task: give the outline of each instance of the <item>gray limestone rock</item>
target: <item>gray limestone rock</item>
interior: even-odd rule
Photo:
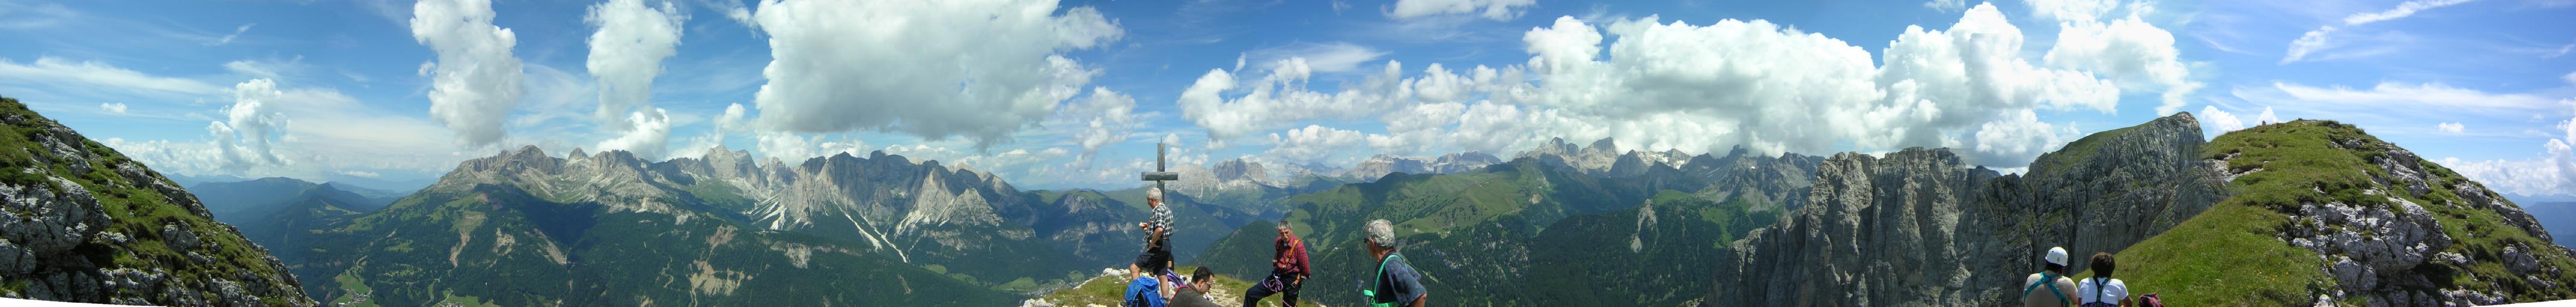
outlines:
[[[2041,268],[2036,256],[2050,247],[2063,246],[2079,258],[2097,251],[2115,251],[2162,232],[2229,196],[2219,170],[2197,156],[2203,140],[2198,121],[2185,113],[2163,118],[2114,134],[2098,134],[2078,142],[2092,145],[2043,155],[2027,175],[2006,175],[1964,164],[1948,150],[1913,148],[1881,156],[1838,154],[1817,167],[1803,207],[1786,215],[1779,224],[1756,230],[1731,245],[1736,255],[1718,273],[1719,278],[1705,306],[2000,305],[2021,289],[2011,286]]]

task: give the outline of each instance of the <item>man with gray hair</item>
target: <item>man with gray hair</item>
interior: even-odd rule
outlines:
[[[1383,219],[1369,221],[1365,228],[1366,236],[1365,240],[1366,250],[1379,262],[1378,273],[1374,276],[1375,285],[1362,291],[1363,295],[1367,296],[1372,307],[1425,306],[1427,299],[1427,290],[1420,282],[1422,275],[1408,264],[1398,252],[1399,244],[1394,234],[1392,223]]]
[[[1160,187],[1148,189],[1146,202],[1153,211],[1147,222],[1141,222],[1138,226],[1144,231],[1146,248],[1131,265],[1130,274],[1137,277],[1164,276],[1166,280],[1177,280],[1177,274],[1172,273],[1173,257],[1169,244],[1171,216],[1169,207],[1165,202],[1165,195]],[[1168,286],[1161,290],[1162,296],[1169,298],[1173,293]]]

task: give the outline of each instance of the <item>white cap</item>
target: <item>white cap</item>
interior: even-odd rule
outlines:
[[[2068,252],[2061,247],[2052,247],[2047,253],[2044,258],[2047,263],[2063,266],[2066,266],[2066,260],[2068,256]]]

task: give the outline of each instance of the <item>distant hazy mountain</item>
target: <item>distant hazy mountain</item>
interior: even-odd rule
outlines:
[[[1703,155],[1686,157],[1706,162],[1686,171],[1668,163],[1643,163],[1624,177],[1612,177],[1606,162],[1592,173],[1562,162],[1565,156],[1545,154],[1448,174],[1391,173],[1374,182],[1354,183],[1287,198],[1285,220],[1295,226],[1307,241],[1318,271],[1305,288],[1306,293],[1354,293],[1366,270],[1326,269],[1371,267],[1359,244],[1361,224],[1380,217],[1396,222],[1408,245],[1403,254],[1430,276],[1444,301],[1505,306],[1548,306],[1624,304],[1669,306],[1699,299],[1710,284],[1707,275],[1727,248],[1724,244],[1751,228],[1771,224],[1785,207],[1786,195],[1800,195],[1816,158],[1804,156],[1760,157],[1738,152],[1722,157]],[[1194,263],[1215,268],[1221,274],[1250,279],[1265,275],[1275,234],[1267,222],[1253,222],[1217,242]],[[1357,304],[1349,295],[1308,295],[1305,299],[1331,305]],[[1595,153],[1613,162],[1621,156],[1644,157],[1643,153]]]
[[[1389,155],[1376,155],[1362,161],[1350,169],[1347,175],[1355,179],[1373,181],[1392,173],[1421,174],[1441,174],[1471,171],[1488,165],[1502,163],[1500,159],[1491,155],[1472,151],[1470,152],[1449,154],[1434,158],[1408,157]]]
[[[264,249],[246,240],[230,226],[217,222],[200,200],[154,170],[31,110],[14,99],[0,98],[0,138],[0,191],[0,235],[0,297],[73,302],[131,305],[178,305],[193,306],[314,305],[314,301],[298,291],[298,279]]]
[[[207,182],[187,186],[188,191],[197,196],[217,218],[228,223],[264,216],[267,211],[263,208],[284,204],[299,193],[317,185],[306,181],[282,177],[270,177],[253,180],[222,182]]]
[[[246,181],[202,183],[187,187],[190,192],[201,198],[219,221],[238,226],[245,226],[265,223],[272,214],[280,210],[305,203],[307,198],[326,197],[338,208],[360,212],[374,211],[389,204],[403,195],[394,192],[353,187],[335,183],[318,184],[286,177],[272,177]]]
[[[887,158],[865,161],[846,156],[812,160],[801,166],[712,163],[696,158],[649,164],[623,151],[553,157],[531,147],[464,162],[439,182],[382,210],[307,230],[309,245],[285,247],[312,251],[296,272],[310,279],[333,281],[308,285],[306,289],[335,303],[354,302],[407,306],[486,301],[503,305],[983,305],[1007,304],[1012,297],[975,279],[999,271],[1069,265],[1049,247],[1030,238],[1034,232],[1006,225],[970,230],[960,228],[999,220],[979,193],[971,189],[949,190],[942,185],[984,186],[948,179],[987,181],[991,177]],[[900,224],[851,223],[879,241],[853,241],[839,233],[813,230],[815,219],[787,219],[779,207],[832,205],[814,195],[841,195],[853,191],[882,191],[886,201],[839,209],[865,213],[908,204],[921,211],[891,214]],[[876,220],[887,216],[806,214],[796,217]],[[741,155],[710,154],[723,162]]]
[[[2554,243],[2563,246],[2576,246],[2576,202],[2527,202],[2515,201],[2546,229],[2553,239]]]

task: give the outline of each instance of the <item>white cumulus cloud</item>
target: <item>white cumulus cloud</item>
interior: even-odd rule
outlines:
[[[102,110],[112,114],[116,114],[120,115],[127,114],[128,106],[122,103],[102,103],[100,106]]]
[[[682,34],[681,24],[687,19],[672,2],[664,2],[658,7],[647,5],[641,0],[610,0],[589,7],[584,21],[598,29],[587,40],[589,51],[586,67],[597,80],[599,92],[599,106],[593,115],[609,130],[626,130],[634,127],[628,123],[641,121],[619,120],[630,115],[630,111],[640,107],[649,108],[652,80],[662,72],[661,61],[676,54],[676,46]],[[633,112],[633,114],[658,114],[663,112]]]
[[[503,120],[525,92],[521,85],[525,77],[521,61],[511,53],[516,43],[515,34],[509,29],[492,25],[493,13],[489,0],[425,0],[415,3],[410,26],[414,39],[436,53],[436,61],[422,65],[422,73],[434,75],[429,95],[431,118],[457,131],[458,143],[470,147],[479,147],[497,144],[505,135]]]
[[[2055,45],[2043,56],[2044,61],[2055,67],[2085,69],[2117,82],[2124,90],[2163,90],[2162,103],[2156,110],[2158,115],[2173,114],[2186,104],[2185,96],[2204,85],[2190,80],[2189,71],[2181,60],[2172,33],[2144,21],[2137,13],[2107,23],[2088,20],[2063,22]]]
[[[1049,115],[1060,103],[1074,96],[1098,72],[1060,55],[1063,51],[1097,47],[1124,34],[1116,24],[1088,6],[1061,10],[1053,0],[883,1],[764,0],[751,17],[769,37],[773,60],[763,73],[770,81],[754,96],[761,127],[769,130],[813,133],[867,130],[910,134],[933,140],[964,136],[982,147],[1009,141],[1012,135]]]
[[[2536,158],[2516,160],[2506,159],[2467,161],[2455,158],[2444,158],[2441,163],[2452,168],[2470,179],[2478,181],[2499,192],[2532,195],[2569,195],[2576,190],[2576,117],[2558,122],[2549,133],[2555,135],[2541,144],[2541,151]]]
[[[653,108],[649,110],[641,110],[630,113],[627,126],[632,127],[615,138],[603,141],[596,147],[600,150],[624,150],[646,159],[657,159],[663,157],[664,150],[668,148],[669,136],[672,124],[666,111],[660,108]]]
[[[1100,149],[1107,146],[1124,140],[1130,132],[1138,127],[1138,119],[1134,111],[1136,107],[1135,100],[1127,95],[1103,88],[1095,88],[1088,96],[1062,110],[1060,115],[1076,127],[1071,138],[1082,147],[1077,164],[1088,166]]]
[[[2448,122],[2437,124],[2437,129],[2442,132],[2454,134],[2459,134],[2464,133],[2465,129],[2463,124],[2458,123]]]

